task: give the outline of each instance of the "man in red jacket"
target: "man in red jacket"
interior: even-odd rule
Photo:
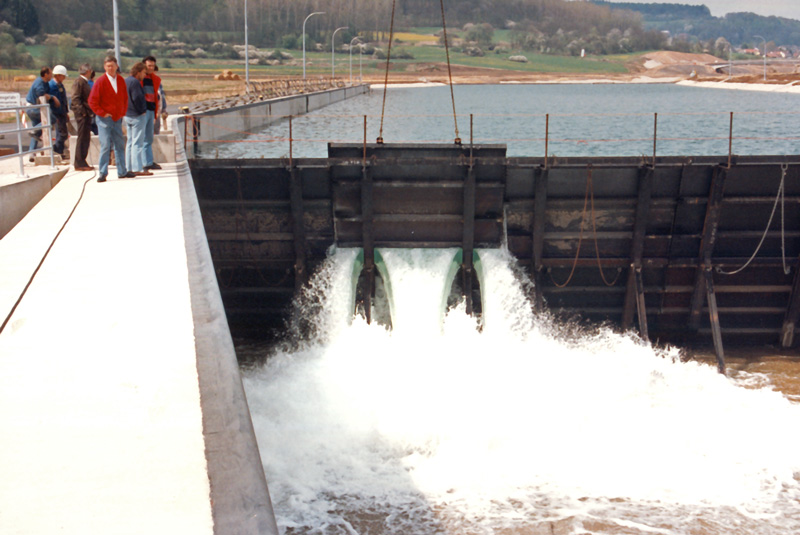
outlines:
[[[112,56],[107,56],[104,61],[105,74],[99,77],[94,83],[88,100],[90,108],[95,113],[100,143],[99,175],[98,182],[105,182],[107,177],[111,147],[113,143],[115,153],[118,178],[130,178],[136,176],[125,167],[125,140],[122,130],[122,120],[127,111],[128,103],[127,87],[123,78],[117,75],[118,71],[118,64],[116,58]]]

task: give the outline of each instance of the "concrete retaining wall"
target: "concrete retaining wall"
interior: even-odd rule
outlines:
[[[175,136],[171,133],[154,135],[153,148],[154,161],[157,163],[171,163],[176,161],[176,153]],[[99,137],[94,135],[90,139],[90,146],[87,161],[91,166],[97,166],[99,162],[100,146]],[[77,143],[77,136],[70,136],[70,148],[71,158],[70,163],[74,165],[75,148]]]
[[[63,177],[69,169],[61,169],[44,172],[38,176],[33,176],[29,178],[16,178],[5,180],[0,175],[0,238],[6,235],[18,222],[22,220],[25,216]]]

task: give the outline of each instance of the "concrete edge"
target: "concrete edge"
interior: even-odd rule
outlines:
[[[179,138],[176,143],[178,154],[177,168],[183,216],[185,244],[189,273],[191,303],[194,321],[195,341],[206,454],[210,485],[214,533],[222,535],[261,534],[278,535],[278,530],[230,332],[216,279],[198,202],[190,172]]]
[[[6,235],[55,187],[68,172],[70,168],[64,168],[23,179],[4,185],[0,185],[0,239]]]

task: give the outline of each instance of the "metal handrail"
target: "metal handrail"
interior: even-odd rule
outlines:
[[[17,134],[18,148],[18,152],[10,155],[0,156],[0,161],[13,158],[19,158],[19,177],[23,178],[27,177],[24,168],[24,156],[45,150],[50,150],[50,165],[51,169],[55,169],[55,163],[54,152],[51,140],[53,126],[50,122],[50,115],[44,110],[49,110],[49,104],[43,104],[31,105],[0,108],[0,113],[14,113],[16,120],[16,124],[17,128],[8,132]],[[43,136],[43,147],[32,150],[23,150],[22,137],[21,133],[47,129],[47,137]],[[24,112],[32,108],[40,108],[42,120],[39,126],[22,127],[20,119],[20,112]]]

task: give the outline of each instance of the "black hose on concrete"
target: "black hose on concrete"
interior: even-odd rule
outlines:
[[[21,302],[52,248],[68,223],[75,212],[84,195],[87,184],[97,176],[96,168],[95,171],[91,177],[84,182],[81,193],[69,215],[66,219],[53,239],[42,257],[23,290],[0,327],[0,335],[3,332],[17,308]]]

